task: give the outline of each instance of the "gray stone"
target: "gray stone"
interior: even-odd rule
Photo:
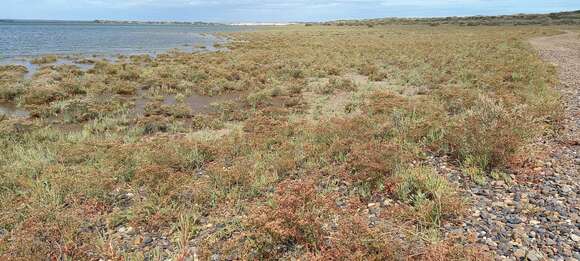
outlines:
[[[153,241],[153,239],[151,237],[147,236],[146,235],[143,239],[143,244],[147,245],[148,244],[152,243]]]
[[[527,253],[527,256],[526,256],[529,261],[538,261],[543,260],[543,255],[537,251],[531,251]]]
[[[524,249],[522,249],[520,248],[515,251],[513,255],[517,258],[520,259],[525,257],[526,256],[526,252],[528,252]]]

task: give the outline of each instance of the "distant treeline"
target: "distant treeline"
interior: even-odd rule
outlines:
[[[490,25],[488,26],[511,25],[580,25],[580,10],[576,11],[542,14],[520,14],[512,15],[490,16],[451,17],[433,18],[387,18],[356,20],[340,20],[320,23],[326,25],[351,26],[364,26],[387,25],[415,25],[419,24],[435,26],[447,24],[467,26]]]

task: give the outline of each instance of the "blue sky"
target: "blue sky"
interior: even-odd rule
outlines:
[[[287,0],[283,1],[275,0],[0,0],[0,18],[17,19],[47,19],[70,20],[114,19],[127,20],[170,20],[193,21],[234,22],[314,21],[361,18],[396,17],[417,17],[483,15],[522,13],[541,13],[580,9],[580,0],[392,0]]]

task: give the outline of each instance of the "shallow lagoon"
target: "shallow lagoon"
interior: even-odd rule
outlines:
[[[139,54],[154,54],[174,49],[189,51],[202,46],[210,48],[216,43],[226,40],[212,33],[238,31],[249,27],[243,27],[223,25],[200,26],[192,25],[184,25],[126,24],[101,24],[89,22],[61,22],[39,21],[0,21],[0,59],[7,59],[19,57],[30,57],[49,54],[66,55],[101,55],[108,56],[120,54],[126,55]]]

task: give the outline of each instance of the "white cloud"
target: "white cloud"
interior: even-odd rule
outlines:
[[[167,7],[190,6],[232,6],[245,7],[249,6],[260,7],[278,7],[280,8],[302,6],[306,7],[321,6],[332,6],[358,4],[375,4],[373,5],[386,4],[394,1],[362,0],[288,0],[284,1],[274,0],[127,0],[123,1],[111,0],[76,0],[78,1],[69,0],[70,4],[75,3],[83,2],[90,5],[96,5],[106,7],[112,7],[116,8],[123,7],[150,6],[163,6]],[[395,1],[400,3],[405,1]],[[51,0],[55,2],[59,0]]]
[[[580,0],[440,0],[0,0],[0,18],[78,19],[82,20],[99,19],[180,20],[235,21],[245,20],[258,21],[321,20],[386,17],[388,16],[411,17],[468,15],[543,12],[580,9]]]

